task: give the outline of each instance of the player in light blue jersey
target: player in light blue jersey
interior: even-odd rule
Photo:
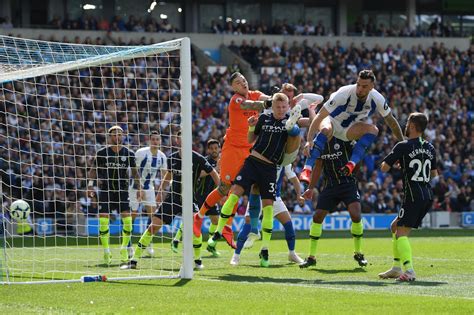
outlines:
[[[167,170],[167,159],[165,154],[159,149],[161,144],[161,135],[156,131],[152,131],[149,140],[149,146],[141,148],[135,152],[136,164],[139,172],[141,189],[140,193],[131,185],[129,189],[130,207],[135,213],[138,209],[141,202],[144,208],[144,212],[148,215],[149,219],[147,225],[151,224],[151,216],[157,207],[155,188],[156,182],[161,176],[161,170]],[[151,245],[147,249],[148,253],[152,256],[154,255],[154,251]]]
[[[285,232],[285,236],[287,243],[289,252],[288,259],[291,262],[299,264],[303,263],[303,259],[299,257],[295,251],[295,232],[289,211],[288,210],[281,197],[281,188],[284,175],[285,175],[295,188],[297,198],[297,202],[304,202],[304,198],[302,197],[300,183],[297,176],[293,170],[291,164],[284,166],[279,165],[277,168],[277,180],[275,192],[276,196],[275,200],[273,204],[274,210],[273,216],[283,225]],[[250,214],[248,207],[245,217],[245,223],[237,238],[237,247],[231,259],[230,264],[234,266],[239,265],[241,251],[244,247],[249,248],[253,246],[253,242],[259,237],[256,233],[251,233]],[[249,202],[249,207],[251,206]]]
[[[356,164],[362,160],[367,150],[375,140],[378,133],[378,128],[365,120],[377,111],[383,117],[385,122],[391,129],[398,141],[403,141],[403,133],[397,121],[394,117],[386,100],[378,91],[374,89],[375,81],[375,74],[370,70],[362,70],[359,74],[356,84],[344,86],[330,96],[329,100],[325,103],[311,124],[307,137],[307,142],[305,146],[304,153],[308,158],[305,164],[303,172],[299,175],[301,180],[309,183],[310,181],[312,168],[315,162],[321,155],[328,140],[333,136],[341,140],[348,141],[357,140],[350,159],[348,163],[340,169],[341,175],[347,176],[351,174]]]

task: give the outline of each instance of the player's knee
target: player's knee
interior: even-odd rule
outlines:
[[[315,214],[313,216],[313,221],[314,223],[321,224],[323,222],[326,215],[326,211],[320,210],[316,210]]]
[[[361,220],[361,215],[359,214],[352,215],[351,213],[351,221],[354,223],[359,223]]]
[[[393,220],[390,226],[391,231],[392,233],[396,233],[397,229],[397,224],[398,220],[397,218]]]
[[[368,132],[369,133],[374,135],[378,135],[379,131],[378,127],[374,125],[370,125]]]
[[[331,136],[331,132],[332,132],[331,128],[330,128],[327,126],[322,126],[320,130],[320,133],[324,134],[327,137]]]
[[[230,188],[230,185],[221,181],[218,188],[218,191],[220,195],[225,196],[228,192]]]

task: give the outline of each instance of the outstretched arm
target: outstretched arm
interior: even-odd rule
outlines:
[[[398,122],[394,117],[392,113],[389,113],[384,119],[385,122],[389,127],[391,129],[393,134],[394,134],[398,141],[402,141],[404,140],[403,133],[400,126]]]
[[[165,194],[170,184],[170,182],[172,179],[172,172],[168,170],[163,177],[158,193],[156,195],[156,201],[157,203],[161,203],[164,200]]]
[[[255,110],[260,112],[267,108],[271,107],[271,97],[267,95],[263,94],[264,95],[261,95],[257,101],[247,100],[243,101],[240,105],[240,108],[244,110]]]
[[[95,193],[93,189],[94,185],[94,181],[98,180],[97,179],[97,172],[96,165],[97,157],[95,157],[92,161],[90,165],[90,169],[88,175],[87,193],[87,197],[88,196],[92,198],[94,197]]]
[[[306,191],[304,192],[303,197],[308,200],[312,200],[313,196],[313,192],[320,177],[322,170],[322,160],[318,159],[317,159],[312,172],[311,179]]]
[[[300,202],[304,202],[304,198],[302,196],[301,187],[300,182],[297,176],[296,176],[289,179],[290,181],[293,185],[295,189],[297,202],[300,203]]]

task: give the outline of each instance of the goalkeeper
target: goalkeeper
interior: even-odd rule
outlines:
[[[147,248],[152,241],[153,237],[161,228],[163,224],[170,224],[175,216],[182,213],[181,185],[182,181],[181,174],[181,148],[180,133],[178,133],[175,142],[179,149],[171,154],[168,159],[168,169],[165,174],[157,197],[157,202],[161,203],[159,207],[154,214],[151,223],[141,237],[135,249],[133,257],[128,264],[121,266],[121,269],[136,269],[138,260],[141,256],[144,249]],[[216,187],[219,183],[219,176],[217,172],[202,155],[194,151],[192,153],[192,169],[193,191],[197,188],[196,184],[199,178],[209,175],[213,178]],[[203,269],[201,254],[202,235],[199,237],[194,237],[193,241],[195,264],[196,269]],[[171,189],[162,203],[161,193],[167,190],[172,180]],[[194,203],[195,210],[197,211],[197,205]]]
[[[112,255],[110,251],[109,240],[110,236],[109,229],[110,213],[116,211],[120,214],[122,221],[122,244],[120,252],[120,258],[122,263],[128,263],[128,255],[127,246],[131,239],[132,225],[132,218],[129,206],[129,197],[128,192],[129,180],[129,169],[133,178],[134,187],[138,188],[138,194],[141,194],[139,187],[139,176],[136,167],[135,153],[123,145],[123,129],[118,125],[111,127],[108,131],[108,138],[110,144],[98,150],[92,164],[88,176],[89,180],[87,190],[89,195],[92,199],[95,195],[94,188],[94,181],[98,180],[97,185],[100,191],[98,196],[99,212],[99,232],[101,243],[104,249],[104,260],[105,264],[109,265],[112,259]]]

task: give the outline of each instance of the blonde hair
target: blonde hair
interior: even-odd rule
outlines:
[[[280,92],[282,92],[286,90],[286,91],[290,91],[292,90],[296,95],[297,89],[293,84],[289,83],[284,83],[281,88]]]
[[[278,101],[282,101],[289,102],[289,100],[288,96],[284,94],[279,92],[279,93],[274,94],[272,98],[272,106],[274,102]]]

